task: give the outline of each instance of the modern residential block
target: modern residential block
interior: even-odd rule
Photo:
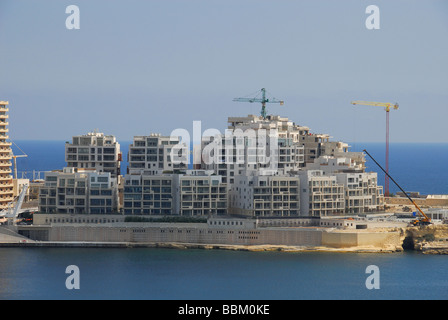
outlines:
[[[181,142],[179,137],[162,136],[159,134],[152,134],[149,136],[134,136],[133,143],[129,146],[128,163],[128,173],[133,174],[151,174],[153,175],[188,169],[188,161],[187,157],[188,153],[188,147],[182,143],[180,148],[173,150]],[[172,159],[172,149],[176,154],[177,159]]]
[[[120,150],[120,146],[114,135],[105,135],[102,133],[92,132],[85,135],[75,136],[72,139],[72,143],[66,143],[65,148],[65,158],[68,167],[71,167],[84,169],[94,169],[100,172],[106,172],[111,173],[111,176],[117,178],[121,173],[121,168],[122,154]]]
[[[124,197],[124,214],[129,215],[171,215],[194,216],[202,216],[212,214],[226,214],[227,210],[227,189],[220,176],[212,175],[212,172],[207,172],[203,170],[189,170],[182,174],[177,174],[167,173],[158,175],[140,174],[129,174],[125,176]]]
[[[274,175],[270,176],[258,175],[256,171],[252,171],[239,175],[235,178],[235,182],[229,193],[229,212],[233,214],[243,215],[255,217],[269,217],[300,216],[300,179],[296,176],[278,176]]]
[[[112,214],[118,212],[118,187],[116,178],[112,178],[110,172],[99,172],[89,169],[65,168],[61,171],[53,171],[45,173],[45,184],[40,188],[39,197],[39,212],[44,213],[92,214]]]

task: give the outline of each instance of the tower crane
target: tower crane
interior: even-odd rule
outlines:
[[[28,184],[25,184],[21,192],[17,198],[16,201],[10,202],[7,207],[4,210],[0,211],[0,217],[2,217],[9,218],[13,225],[16,225],[16,220],[18,216],[28,188]]]
[[[21,151],[22,151],[23,155],[15,155],[11,152],[14,163],[14,179],[16,179],[18,178],[17,167],[17,163],[16,158],[21,157],[27,157],[27,156],[23,150],[22,150],[12,141],[17,148]]]
[[[262,104],[261,115],[265,120],[266,116],[266,103],[278,103],[283,106],[284,102],[285,101],[274,99],[276,98],[268,99],[266,97],[266,89],[262,87],[261,92],[262,96],[261,98],[257,98],[257,96],[253,98],[234,98],[233,101],[240,102],[248,102],[252,103],[255,102],[259,102]]]
[[[361,101],[358,100],[350,102],[354,105],[376,106],[383,107],[386,112],[386,168],[385,172],[387,173],[385,176],[385,196],[389,196],[389,174],[388,176],[389,170],[389,114],[391,109],[393,109],[398,110],[399,107],[398,103],[379,102],[365,101]]]

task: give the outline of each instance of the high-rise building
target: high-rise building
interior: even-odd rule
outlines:
[[[114,135],[104,135],[103,133],[93,132],[85,135],[73,136],[72,143],[66,143],[65,148],[65,159],[68,167],[87,169],[94,169],[100,172],[110,172],[112,177],[117,177],[121,174],[120,170],[122,158],[122,154],[120,150],[120,146]]]
[[[9,202],[13,201],[13,180],[11,174],[11,161],[12,157],[11,152],[11,142],[7,142],[9,129],[8,128],[8,121],[9,115],[7,114],[9,110],[8,106],[10,102],[4,101],[0,101],[0,210],[6,208]]]

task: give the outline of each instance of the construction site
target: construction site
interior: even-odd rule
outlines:
[[[249,161],[251,143],[246,139],[242,153],[247,157],[240,162],[206,162],[202,152],[198,167],[189,171],[184,165],[174,170],[169,154],[171,138],[156,134],[135,137],[128,154],[129,165],[126,176],[120,175],[121,152],[115,137],[96,132],[74,137],[72,143],[66,142],[66,159],[70,166],[61,170],[48,171],[43,179],[18,179],[17,158],[29,156],[18,147],[22,155],[13,155],[10,142],[6,142],[8,102],[0,101],[0,119],[4,128],[0,135],[1,158],[0,244],[4,246],[160,246],[216,248],[239,250],[282,250],[289,251],[330,250],[346,252],[401,252],[405,250],[416,250],[426,253],[448,254],[448,196],[442,195],[423,196],[406,192],[389,173],[389,115],[391,110],[398,110],[398,104],[366,101],[351,101],[353,105],[381,107],[386,111],[386,150],[385,169],[366,149],[361,152],[350,152],[348,144],[338,141],[330,141],[330,135],[312,133],[308,127],[294,123],[287,118],[267,114],[266,103],[284,104],[283,100],[268,98],[263,87],[261,97],[235,98],[236,102],[262,103],[260,116],[228,117],[228,130],[274,130],[278,131],[276,167],[274,171],[259,160]],[[366,157],[370,158],[385,175],[384,188],[378,182],[376,172],[366,172]],[[390,180],[401,191],[392,197],[389,191]],[[201,150],[208,149],[211,140],[206,137],[201,144]],[[238,147],[236,139],[231,142],[231,147]],[[11,174],[12,159],[14,164],[14,178]],[[240,156],[235,151],[231,158]]]

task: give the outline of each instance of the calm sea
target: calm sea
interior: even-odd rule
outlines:
[[[366,299],[448,299],[448,260],[447,256],[426,255],[410,252],[390,254],[250,252],[211,250],[140,249],[15,248],[0,248],[0,299],[116,299],[191,300],[215,299],[226,300]],[[405,190],[419,191],[423,194],[447,194],[448,171],[446,167],[448,152],[447,144],[392,144],[390,150],[390,173]],[[28,158],[18,158],[19,176],[22,171],[32,172],[59,169],[64,166],[64,141],[16,141],[17,145],[27,154]],[[67,290],[66,285],[66,267],[75,264],[80,270],[80,289]],[[366,289],[366,269],[370,264],[379,267],[379,289]],[[366,149],[383,165],[384,144],[358,144],[354,147],[358,150]],[[129,143],[121,143],[125,160]],[[373,171],[380,171],[370,160],[367,167]],[[396,191],[391,181],[391,192]],[[14,153],[21,154],[17,148]]]
[[[380,254],[253,252],[210,250],[147,249],[39,248],[0,248],[0,299],[143,299],[160,300],[288,300],[311,299],[395,299],[417,300],[428,299],[448,299],[448,258],[444,256],[413,253]],[[67,290],[66,280],[70,275],[65,273],[68,265],[76,265],[79,269],[79,289]],[[366,280],[370,274],[365,273],[369,265],[377,265],[379,289],[367,289]]]

